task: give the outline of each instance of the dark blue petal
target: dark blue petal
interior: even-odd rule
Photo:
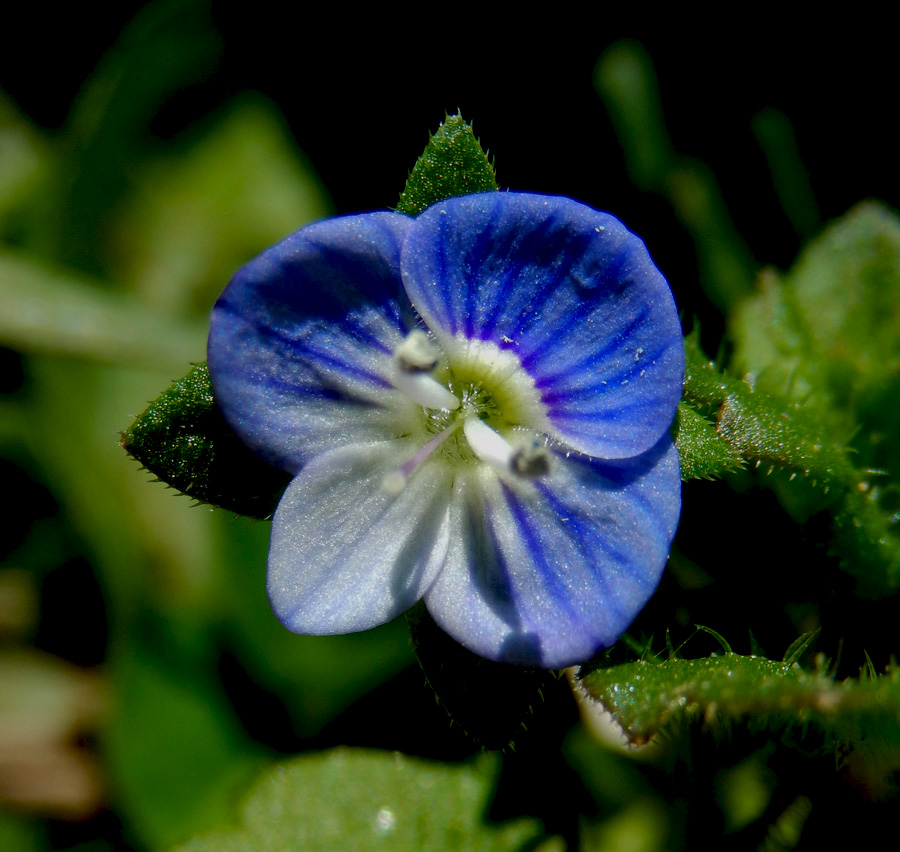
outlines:
[[[653,264],[642,242],[612,217],[565,198],[509,193],[490,193],[451,199],[431,207],[416,219],[402,254],[403,281],[413,305],[442,343],[453,337],[484,340],[515,353],[539,390],[554,435],[570,447],[595,457],[612,459],[634,456],[654,446],[671,422],[680,396],[684,361],[680,326],[670,287]]]
[[[680,475],[677,452],[668,433],[656,447],[636,459],[609,464],[557,457],[547,480],[518,484],[504,482],[483,464],[457,475],[450,517],[450,544],[445,565],[424,599],[436,622],[470,650],[491,659],[556,669],[584,661],[617,640],[657,587],[676,528],[680,507]]]
[[[314,454],[336,445],[383,438],[394,416],[389,402],[398,396],[387,379],[392,349],[402,340],[412,320],[408,301],[400,283],[400,250],[412,220],[396,213],[375,213],[324,221],[298,231],[239,270],[213,309],[208,354],[214,394],[228,421],[245,442],[272,464],[296,473]]]

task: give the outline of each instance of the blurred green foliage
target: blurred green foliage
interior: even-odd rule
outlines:
[[[438,849],[450,852],[505,852],[528,848],[546,852],[563,852],[559,839],[544,837],[542,828],[534,819],[492,823],[482,818],[498,773],[498,761],[487,754],[473,764],[446,766],[413,760],[399,754],[338,749],[328,753],[301,757],[271,770],[254,788],[244,807],[240,827],[206,835],[178,848],[182,852],[290,852],[297,849],[327,849],[350,848],[364,852],[386,848],[403,849]]]

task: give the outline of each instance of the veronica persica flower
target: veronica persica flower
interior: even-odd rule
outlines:
[[[389,211],[334,219],[303,228],[238,271],[213,310],[208,360],[216,399],[236,433],[265,460],[294,474],[273,518],[267,589],[276,615],[293,632],[321,635],[359,631],[384,623],[423,598],[434,620],[471,651],[492,659],[555,668],[583,661],[618,638],[657,587],[681,510],[678,456],[668,432],[682,391],[683,343],[672,293],[641,242],[612,217],[565,198],[495,192],[450,199],[429,208],[415,219]]]

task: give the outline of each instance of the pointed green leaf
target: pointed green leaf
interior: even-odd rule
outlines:
[[[428,207],[446,198],[480,192],[498,190],[493,167],[475,136],[470,125],[465,122],[460,115],[447,117],[429,141],[410,174],[397,207],[399,212],[415,217]]]
[[[266,464],[245,447],[225,421],[214,401],[206,364],[200,364],[158,398],[122,435],[121,444],[127,452],[161,480],[197,500],[253,517],[266,518],[273,512],[284,489],[290,480],[289,475]]]

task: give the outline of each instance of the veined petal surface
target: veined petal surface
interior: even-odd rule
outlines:
[[[539,390],[553,437],[586,454],[605,459],[629,458],[653,447],[671,423],[681,392],[684,358],[680,325],[669,286],[652,262],[643,243],[614,218],[566,198],[495,192],[451,199],[432,206],[416,219],[402,253],[403,282],[412,304],[449,354],[470,340],[485,340],[515,354]]]
[[[213,308],[208,354],[214,394],[228,421],[241,438],[271,464],[295,473],[315,454],[332,447],[374,440],[387,434],[409,403],[390,383],[391,354],[414,321],[399,279],[401,245],[414,220],[395,213],[376,213],[323,221],[296,232],[240,269]]]
[[[384,479],[416,451],[415,445],[407,441],[391,441],[373,445],[351,445],[317,455],[293,480],[279,504],[273,520],[268,569],[268,591],[273,610],[285,626],[298,633],[321,635],[360,631],[384,623],[404,611],[422,597],[443,564],[448,547],[450,498],[452,474],[444,465],[430,464],[428,474],[413,477],[398,496],[383,488]]]
[[[603,464],[583,459],[555,457],[551,476],[529,483],[508,483],[483,464],[456,476],[450,514],[450,537],[446,563],[425,597],[427,608],[440,626],[475,653],[498,661],[558,668],[582,662],[615,642],[656,589],[674,534],[680,509],[680,477],[677,451],[667,433],[657,446],[641,456],[624,462]]]

